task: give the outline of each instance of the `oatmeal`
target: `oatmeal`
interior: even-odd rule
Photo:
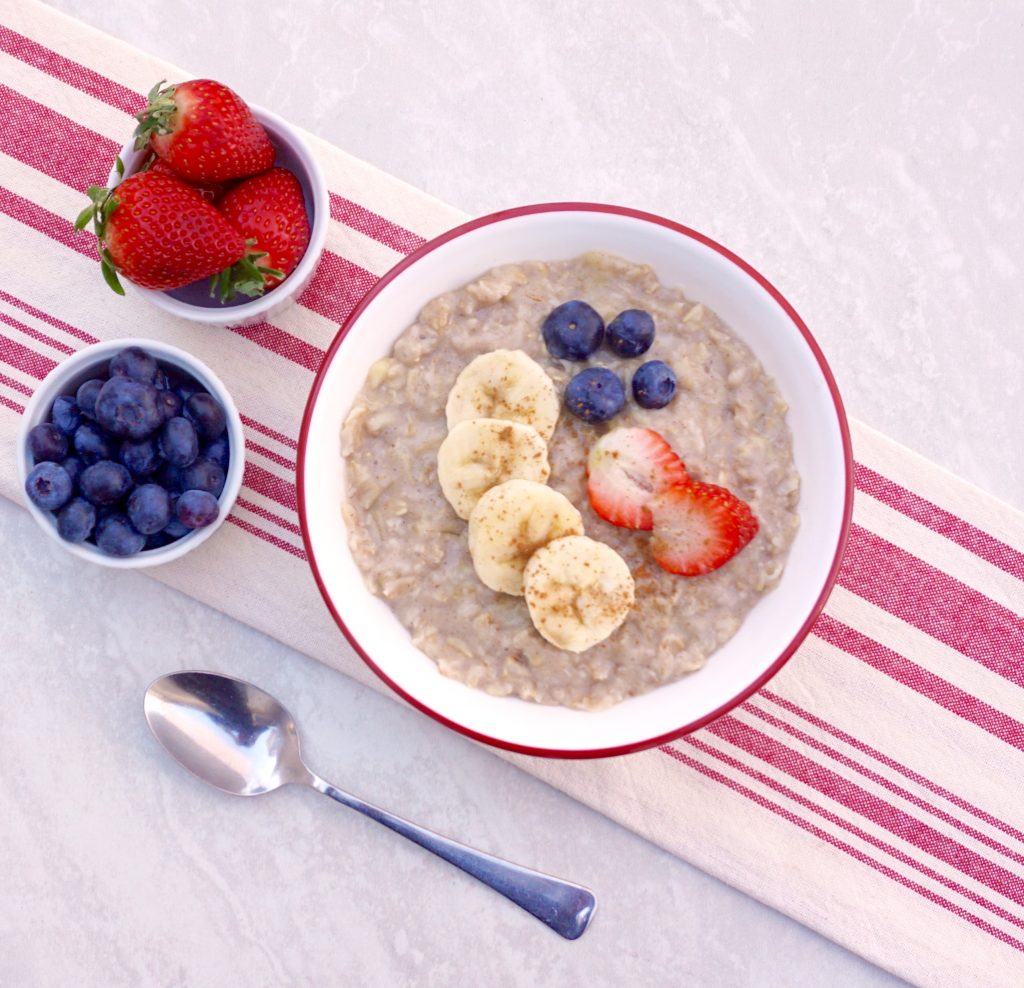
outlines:
[[[779,579],[798,524],[799,479],[794,467],[785,403],[751,351],[706,307],[659,283],[651,269],[597,252],[568,261],[523,263],[496,268],[469,285],[430,301],[384,359],[374,364],[341,430],[347,498],[343,508],[351,549],[370,591],[387,600],[418,648],[436,662],[441,672],[491,693],[586,709],[605,707],[674,680],[700,667],[738,628],[746,613]],[[523,351],[547,372],[559,396],[582,367],[608,367],[628,385],[637,366],[650,359],[666,362],[678,378],[678,391],[666,408],[645,409],[630,399],[612,421],[590,425],[562,410],[547,443],[548,485],[579,510],[586,536],[607,545],[625,561],[635,584],[635,599],[626,619],[605,639],[579,653],[559,648],[537,632],[523,598],[496,591],[479,580],[468,545],[466,521],[449,505],[438,479],[438,453],[448,434],[447,402],[459,376],[474,359],[501,348]],[[596,516],[587,497],[587,453],[602,435],[622,426],[655,429],[684,460],[686,471],[694,480],[724,486],[748,503],[760,525],[754,540],[718,570],[692,579],[666,572],[653,561],[651,532],[622,529]],[[585,299],[606,321],[631,308],[651,313],[657,328],[654,344],[642,357],[625,358],[603,348],[583,363],[557,359],[546,348],[539,329],[553,308],[571,299]],[[501,420],[502,413],[476,407],[466,413]],[[537,475],[515,483],[544,481],[542,468]]]

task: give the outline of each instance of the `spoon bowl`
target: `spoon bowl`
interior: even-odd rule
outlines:
[[[587,929],[597,904],[593,893],[581,886],[532,870],[469,847],[388,812],[324,781],[302,763],[295,720],[274,697],[248,682],[210,672],[184,671],[157,678],[145,692],[144,713],[152,732],[168,753],[192,774],[226,793],[243,796],[261,795],[287,784],[305,784],[391,829],[490,886],[566,939],[575,940]]]
[[[250,683],[220,675],[196,671],[188,671],[164,676],[154,682],[145,693],[144,712],[151,730],[167,751],[181,764],[199,778],[225,792],[245,796],[264,794],[288,783],[306,783],[310,774],[301,761],[298,733],[293,718],[274,697]]]

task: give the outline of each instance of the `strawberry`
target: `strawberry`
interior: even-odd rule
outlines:
[[[275,167],[265,173],[243,180],[226,194],[219,204],[220,211],[246,238],[255,249],[267,254],[256,263],[266,270],[264,276],[267,289],[272,288],[294,269],[303,255],[309,242],[310,228],[301,187],[295,176],[285,168]]]
[[[160,88],[162,81],[149,92],[149,104],[137,117],[135,149],[140,150],[148,145],[183,179],[199,184],[222,182],[263,172],[273,165],[276,152],[265,131],[244,101],[230,89],[215,81],[203,79]]]
[[[153,172],[168,175],[186,183],[195,188],[204,199],[213,204],[223,195],[226,189],[226,183],[204,183],[200,184],[188,182],[176,173],[164,159],[152,155],[140,170]]]
[[[619,527],[648,530],[654,525],[649,504],[653,498],[674,485],[686,482],[689,478],[683,463],[660,434],[651,429],[639,428],[617,428],[603,436],[591,449],[588,456],[588,493],[591,505],[600,517]]]
[[[749,506],[726,489],[715,485],[690,481],[668,489],[653,500],[651,507],[654,525],[652,540],[653,555],[659,566],[671,573],[692,576],[708,573],[721,567],[747,545],[758,531],[759,525]]]
[[[235,268],[252,267],[252,257],[247,257],[246,239],[191,186],[176,178],[150,171],[132,175],[112,190],[95,187],[88,189],[92,203],[78,217],[75,228],[83,229],[92,218],[99,242],[102,272],[109,286],[120,295],[124,293],[117,276],[119,272],[140,287],[162,290],[176,288],[227,270],[234,277]]]

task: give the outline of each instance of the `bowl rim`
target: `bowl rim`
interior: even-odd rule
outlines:
[[[81,348],[57,365],[39,382],[22,415],[16,442],[16,454],[18,478],[23,504],[43,531],[70,554],[95,564],[114,569],[143,569],[168,563],[181,558],[211,538],[226,520],[234,505],[242,485],[246,454],[244,430],[240,414],[226,385],[206,363],[187,351],[165,341],[136,337],[98,341]],[[223,491],[218,498],[219,514],[213,523],[164,546],[123,557],[110,556],[88,543],[70,543],[61,538],[51,517],[53,513],[39,508],[24,493],[26,479],[31,469],[28,436],[30,429],[42,422],[54,399],[63,393],[64,383],[94,364],[101,365],[120,350],[132,346],[138,346],[150,353],[159,361],[176,365],[207,386],[225,409],[231,454]]]
[[[324,174],[311,145],[299,130],[279,115],[256,104],[248,103],[249,109],[261,125],[267,125],[279,135],[283,135],[306,169],[313,198],[309,242],[303,256],[295,268],[277,288],[249,301],[229,308],[201,307],[175,298],[163,290],[143,288],[127,280],[131,290],[162,311],[197,324],[215,327],[235,326],[269,316],[276,309],[301,294],[315,272],[323,253],[330,225],[330,196]],[[134,138],[130,138],[118,153],[125,166],[125,175],[118,175],[116,164],[112,164],[107,181],[108,188],[114,188],[137,171],[127,165],[130,159],[135,165],[149,153],[148,148],[135,151]]]
[[[849,424],[836,381],[818,343],[796,310],[773,284],[745,260],[711,238],[691,228],[656,214],[620,205],[579,201],[563,201],[529,204],[500,210],[468,221],[442,233],[399,261],[367,292],[346,318],[327,350],[314,379],[301,422],[296,463],[297,506],[303,542],[314,580],[336,624],[360,658],[385,684],[409,704],[449,728],[476,741],[524,755],[576,760],[610,757],[641,751],[666,743],[702,728],[739,705],[774,677],[805,640],[821,612],[836,582],[848,537],[853,507],[853,458]],[[477,229],[519,217],[552,212],[612,214],[655,224],[693,240],[717,252],[763,288],[791,320],[811,350],[826,383],[835,411],[841,439],[845,475],[842,519],[832,563],[820,591],[807,617],[790,642],[761,675],[716,709],[673,730],[644,740],[602,748],[574,749],[541,748],[493,737],[455,722],[412,695],[381,670],[352,633],[333,602],[318,568],[306,511],[305,462],[314,408],[328,369],[351,329],[371,302],[407,268],[440,247]]]

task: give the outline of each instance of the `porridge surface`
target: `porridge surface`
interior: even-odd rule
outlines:
[[[519,263],[495,268],[471,284],[429,302],[386,357],[373,366],[341,430],[347,498],[343,508],[351,549],[370,591],[386,599],[417,645],[444,673],[490,693],[582,708],[601,708],[672,681],[698,668],[732,635],[760,596],[777,583],[798,524],[799,479],[794,467],[785,403],[753,354],[709,309],[660,284],[650,268],[593,252],[568,261]],[[678,375],[678,393],[666,409],[644,410],[631,400],[611,422],[589,426],[563,410],[549,445],[550,486],[564,494],[582,513],[586,534],[613,547],[627,562],[636,583],[636,604],[624,623],[608,639],[578,655],[546,643],[534,628],[523,598],[492,591],[477,578],[469,553],[466,526],[443,497],[435,468],[438,448],[447,434],[444,404],[459,373],[475,356],[500,348],[524,350],[549,373],[560,396],[570,378],[585,366],[606,366],[618,372],[628,390],[633,371],[646,360],[663,359]],[[673,447],[694,479],[725,486],[750,505],[761,526],[752,542],[718,571],[687,579],[661,570],[650,556],[650,533],[617,528],[595,515],[587,499],[585,466],[588,448],[603,433],[624,425],[655,429]],[[570,299],[584,299],[608,322],[626,308],[646,309],[656,319],[657,337],[647,354],[626,360],[602,348],[586,362],[566,363],[548,355],[539,327],[552,308]]]

